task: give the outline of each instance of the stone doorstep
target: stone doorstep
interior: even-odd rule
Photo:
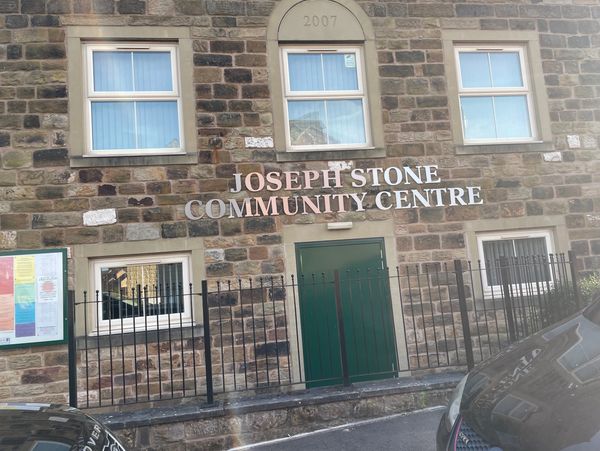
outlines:
[[[123,412],[111,413],[94,413],[94,408],[87,411],[115,431],[146,426],[153,426],[172,423],[230,416],[253,412],[267,411],[297,407],[393,395],[438,390],[451,390],[465,374],[458,372],[448,372],[448,373],[430,374],[417,377],[406,377],[381,381],[352,384],[350,387],[316,388],[292,394],[259,396],[231,401],[219,401],[212,405],[201,404],[197,402],[179,405],[175,407],[155,407]]]

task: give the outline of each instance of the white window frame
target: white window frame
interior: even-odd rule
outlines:
[[[169,324],[178,326],[193,326],[193,319],[191,315],[191,296],[189,296],[189,285],[191,281],[191,259],[189,254],[165,254],[163,255],[144,255],[128,257],[116,257],[96,259],[90,261],[92,289],[89,294],[88,303],[95,306],[92,330],[89,335],[103,335],[116,332],[134,332],[134,318],[129,318],[105,320],[102,317],[102,291],[101,268],[119,267],[129,264],[157,264],[182,263],[182,269],[183,313],[164,314],[145,316],[135,317],[135,331],[153,330],[167,328]],[[99,298],[96,304],[96,291],[99,291]]]
[[[114,42],[98,43],[83,44],[84,72],[85,118],[86,156],[135,156],[185,154],[185,150],[180,82],[178,45],[166,43],[146,43]],[[92,101],[129,101],[162,100],[177,101],[179,142],[179,147],[170,148],[128,149],[106,149],[94,150],[92,138],[92,116],[91,109]],[[93,60],[92,56],[94,51],[160,51],[168,51],[171,57],[172,91],[139,91],[135,92],[113,91],[104,91],[98,92],[94,91],[93,74]]]
[[[286,46],[280,48],[282,64],[282,76],[284,91],[284,110],[286,143],[288,151],[312,151],[358,149],[367,149],[372,148],[368,98],[365,86],[363,54],[363,48],[355,46],[344,46],[316,45],[314,46]],[[365,144],[330,144],[308,145],[292,145],[290,133],[290,128],[288,108],[288,101],[293,100],[356,100],[362,100],[365,137]],[[355,53],[356,62],[358,89],[341,91],[292,91],[290,87],[288,57],[289,53]]]
[[[483,243],[487,241],[510,240],[529,238],[544,238],[546,242],[546,246],[548,254],[554,254],[555,250],[553,241],[552,234],[549,230],[540,229],[538,230],[517,230],[502,232],[483,233],[477,235],[477,248],[479,257],[482,288],[485,295],[497,297],[501,295],[503,288],[499,285],[489,285],[487,278],[486,265],[486,261],[483,247]],[[552,271],[550,269],[550,278],[549,285],[552,287],[554,283]],[[514,290],[519,290],[522,284],[512,284],[511,287]],[[545,290],[545,285],[540,287]]]
[[[531,85],[526,58],[526,51],[525,46],[518,46],[512,45],[508,46],[483,44],[462,44],[454,47],[458,87],[458,103],[460,114],[460,121],[464,144],[506,144],[539,142],[535,116],[535,112]],[[479,139],[467,139],[465,131],[465,126],[461,99],[464,97],[481,97],[508,96],[513,95],[526,96],[531,136],[528,138],[501,138]],[[460,61],[460,52],[470,52],[474,53],[483,52],[517,52],[519,57],[523,87],[519,88],[508,87],[486,88],[466,88],[462,86],[462,81]]]

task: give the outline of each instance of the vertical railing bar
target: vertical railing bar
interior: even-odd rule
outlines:
[[[147,390],[147,400],[150,400],[150,387],[149,364],[149,351],[148,342],[149,344],[148,335],[148,311],[149,307],[148,296],[148,287],[146,284],[144,287],[144,323],[145,345],[146,368]]]
[[[533,256],[524,256],[524,270],[526,278],[526,290],[528,303],[528,307],[529,313],[532,319],[532,327],[535,323],[534,332],[536,332],[542,328],[541,324],[540,313],[539,307],[537,309],[535,304],[534,281],[534,277],[531,272],[535,270],[532,264],[530,264],[530,258],[533,259]]]
[[[441,366],[440,365],[439,351],[437,335],[435,320],[434,309],[432,297],[431,284],[429,270],[427,263],[424,264],[425,271],[425,275],[427,282],[427,290],[429,297],[433,330],[434,336],[435,351],[436,353],[437,367]]]
[[[448,345],[446,327],[444,310],[443,305],[443,298],[441,289],[440,278],[440,273],[437,265],[434,265],[435,274],[435,278],[437,285],[440,307],[441,318],[442,322],[442,326],[444,341],[446,357],[446,365],[450,364]]]
[[[423,330],[425,341],[425,346],[427,365],[428,368],[431,368],[430,354],[429,350],[429,346],[427,333],[427,329],[425,325],[425,318],[423,302],[423,297],[421,283],[421,273],[419,269],[419,265],[415,264],[416,275],[418,291],[419,295],[419,303],[421,312],[421,316],[423,324]]]
[[[291,371],[291,354],[289,336],[287,314],[287,305],[286,307],[287,300],[287,296],[286,283],[283,275],[281,275],[280,278],[282,293],[284,297],[283,302],[284,324],[285,335],[286,343],[285,341],[286,349],[287,362],[288,376],[288,382],[290,383],[292,382]]]
[[[244,364],[243,366],[244,370],[244,377],[245,389],[249,389],[248,388],[247,365],[248,366],[246,345],[245,326],[244,309],[243,294],[241,284],[241,280],[239,277],[237,280],[238,289],[237,287],[237,294],[239,298],[240,306],[242,337],[243,354]]]
[[[510,279],[508,263],[508,259],[505,257],[500,257],[500,265],[501,279],[504,295],[503,295],[505,306],[507,323],[509,331],[509,336],[510,342],[516,342],[516,337],[515,328],[513,312],[510,285]]]
[[[113,348],[112,344],[113,340],[112,331],[112,298],[109,293],[108,324],[108,332],[109,354],[110,379],[111,401],[111,405],[114,405],[114,387],[113,354]],[[103,303],[103,298],[101,302]]]
[[[194,298],[193,287],[192,283],[189,283],[190,314],[191,339],[192,347],[192,354],[193,374],[194,394],[197,395],[197,378],[196,365],[195,332],[195,327],[194,320],[195,322],[194,311]]]
[[[299,382],[302,382],[303,378],[302,377],[302,362],[300,350],[299,331],[298,319],[297,310],[297,304],[298,300],[296,294],[296,289],[299,288],[299,283],[294,283],[295,279],[293,273],[291,277],[292,286],[294,313],[295,330],[297,349],[298,358]],[[291,380],[291,373],[290,378]]]
[[[231,343],[232,361],[233,375],[233,379],[234,391],[237,391],[237,375],[235,353],[235,344],[234,327],[233,306],[229,304],[230,327]],[[227,282],[227,290],[230,295],[231,292],[231,282],[229,279]]]
[[[124,303],[123,294],[125,291],[125,296],[128,296],[127,289],[119,288],[119,311],[120,325],[121,325],[119,333],[120,333],[121,354],[122,374],[122,381],[123,399],[123,403],[126,404],[125,376],[125,360],[124,329],[123,307]],[[124,312],[127,314],[127,311]]]
[[[172,311],[172,307],[173,303],[171,301],[173,293],[172,287],[172,283],[168,283],[162,286],[166,290],[164,298],[168,301],[166,305],[166,309],[168,309],[167,318],[167,331],[169,350],[169,356],[170,362],[169,367],[171,395],[171,399],[175,398],[174,397],[174,382],[173,359],[173,351],[172,328],[171,319]]]
[[[136,403],[138,400],[138,390],[137,367],[137,342],[136,317],[136,310],[138,310],[141,302],[141,285],[137,284],[137,299],[134,295],[133,301],[135,302],[137,300],[137,306],[132,304],[133,318],[133,346],[134,358],[133,365],[134,377],[135,399]],[[124,382],[124,390],[125,388],[125,380]]]
[[[273,276],[270,277],[271,289],[271,295],[273,311],[273,316],[274,324],[276,351],[277,371],[278,385],[281,385],[280,363],[279,348],[278,344],[277,323],[277,319],[275,302],[274,283]]]
[[[224,351],[223,330],[223,323],[221,307],[222,296],[221,291],[221,282],[217,280],[217,294],[216,292],[218,302],[219,328],[220,349],[221,357],[221,370],[222,388],[222,392],[225,392],[225,384],[226,386],[225,377],[225,365]]]
[[[162,353],[160,339],[160,312],[162,305],[162,300],[160,297],[161,289],[161,285],[159,284],[154,286],[155,302],[156,306],[157,306],[155,315],[156,319],[156,323],[157,351],[158,371],[159,393],[159,399],[162,399],[162,378],[161,355]]]
[[[368,348],[367,337],[365,326],[365,322],[361,320],[361,325],[363,341],[363,346],[365,353],[366,358],[367,374],[370,373],[369,350]],[[358,288],[359,296],[363,291],[363,282],[360,274],[360,270],[356,269],[356,280],[358,284]],[[365,318],[364,302],[360,302],[360,308],[361,318]]]
[[[554,286],[554,291],[557,292],[558,284],[558,280],[554,264],[554,256],[553,254],[549,254],[550,268],[551,268],[552,278]],[[557,307],[558,311],[559,317],[562,317],[562,309],[560,305]],[[549,293],[551,293],[550,290]]]
[[[100,328],[99,324],[101,312],[101,307],[99,310],[99,290],[95,290],[95,305],[97,314],[96,315],[96,336],[97,354],[98,376],[98,396],[99,406],[102,407],[102,393],[101,370],[100,345]],[[122,335],[122,328],[121,333]]]
[[[415,317],[414,304],[412,293],[412,289],[410,281],[410,266],[406,265],[406,272],[407,276],[406,276],[408,288],[408,293],[410,302],[411,310],[411,314],[413,326],[413,332],[415,340],[415,345],[417,361],[417,368],[421,369],[421,364],[419,352],[419,347],[417,330]]]
[[[458,340],[456,332],[456,327],[454,314],[454,310],[452,302],[452,297],[450,294],[450,283],[449,276],[450,272],[448,266],[446,262],[444,262],[444,267],[446,286],[448,291],[448,295],[450,308],[452,319],[452,327],[455,344],[455,350],[457,359],[457,363],[460,364],[460,356],[459,351]],[[456,281],[456,276],[455,279]]]
[[[368,297],[369,299],[373,299],[372,284],[372,278],[370,275],[370,269],[368,266],[366,270],[366,275],[364,281],[367,287]],[[374,370],[376,373],[379,369],[380,357],[379,346],[375,346],[374,352],[375,356],[375,365]],[[374,311],[373,301],[369,302],[370,315],[372,324],[376,324],[376,321]],[[374,272],[375,276],[376,278],[376,272]],[[344,346],[346,345],[344,342]]]
[[[265,305],[264,288],[264,282],[262,278],[259,279],[260,287],[260,297],[262,309],[262,316],[264,339],[265,350],[265,354],[266,372],[267,386],[270,386],[269,361],[266,325]]]
[[[85,349],[84,351],[85,355],[85,359],[86,391],[86,408],[89,408],[89,365],[88,342],[88,318],[87,291],[83,291],[84,304],[84,339]],[[100,314],[99,313],[96,305],[96,315]]]
[[[353,287],[354,281],[352,278],[350,270],[346,270],[346,279],[348,282],[348,301],[347,306],[349,309],[351,321],[352,328],[354,329],[354,305]],[[355,350],[358,350],[357,335],[358,334],[354,333],[352,335],[354,347]]]
[[[181,284],[177,282],[176,287],[176,300],[178,303],[179,324],[180,344],[181,348],[180,352],[182,369],[181,368],[182,378],[182,397],[186,397],[186,387],[185,364],[184,339],[183,326],[182,314],[183,306],[185,303],[184,299],[185,293]]]
[[[544,305],[543,291],[540,286],[540,275],[536,256],[532,256],[532,267],[534,272],[535,282],[535,290],[537,298],[537,302],[540,310],[541,323],[541,327],[544,328],[548,323],[548,304]]]
[[[255,318],[254,303],[254,290],[253,283],[251,278],[249,278],[249,286],[251,299],[252,325],[253,340],[255,376],[256,379],[255,383],[257,387],[259,384],[258,361],[257,351],[256,330]]]
[[[206,280],[202,280],[201,284],[203,317],[204,327],[204,344],[205,364],[207,399],[207,404],[212,405],[214,401],[213,378],[212,369],[211,342],[209,309],[208,302],[208,285]]]
[[[75,293],[73,290],[69,290],[67,294],[67,331],[65,331],[68,336],[68,361],[69,367],[68,371],[69,375],[69,406],[76,408],[78,403],[77,370],[77,347],[75,329],[76,317],[76,304]]]
[[[567,275],[565,259],[564,253],[559,253],[558,258],[559,271],[561,274],[561,278],[563,289],[563,299],[570,300],[570,292],[572,291],[570,286],[569,279]],[[570,306],[570,302],[565,304],[567,309],[565,316],[564,314],[563,317],[567,316],[573,312],[572,308]]]
[[[404,341],[406,354],[407,368],[410,371],[410,362],[408,344],[408,338],[406,334],[407,329],[406,324],[406,319],[404,313],[404,304],[402,292],[401,281],[399,268],[400,267],[396,266],[396,273],[398,289],[400,301],[400,309],[402,321],[402,326],[404,333]],[[399,349],[397,353],[398,362],[400,362]]]
[[[569,250],[568,255],[571,278],[573,287],[573,292],[576,304],[577,310],[578,310],[582,307],[581,303],[581,299],[579,289],[578,277],[576,265],[577,261],[577,256],[573,250]]]
[[[336,268],[334,271],[334,278],[336,311],[336,315],[338,323],[339,336],[340,340],[340,357],[341,361],[343,382],[345,386],[350,386],[350,378],[348,366],[348,359],[346,346],[344,322],[340,283],[339,272]]]
[[[464,289],[465,285],[464,285],[462,261],[459,258],[454,261],[455,272],[457,280],[457,291],[459,299],[459,304],[463,333],[463,337],[465,344],[465,349],[467,362],[467,366],[470,371],[474,366],[474,360],[470,327],[466,302],[466,298]]]
[[[467,270],[469,274],[469,278],[471,285],[471,295],[473,302],[475,317],[476,326],[478,337],[479,348],[480,358],[482,360],[484,359],[483,354],[483,346],[481,340],[481,334],[479,324],[479,316],[476,305],[477,304],[474,291],[474,284],[471,261],[468,262]],[[488,346],[490,346],[489,326],[487,324],[487,313],[485,305],[485,299],[482,300],[483,303],[484,317],[486,329],[488,340]],[[491,353],[491,346],[490,351]]]
[[[391,326],[393,346],[394,355],[396,360],[396,368],[394,372],[398,374],[400,373],[400,360],[398,355],[398,351],[396,330],[394,318],[394,311],[391,293],[391,277],[389,272],[389,268],[387,265],[384,270],[385,270],[384,281],[384,286],[386,290],[386,293],[389,298],[389,315],[388,321],[391,322]]]
[[[500,337],[499,327],[498,320],[498,313],[493,286],[490,291],[491,295],[493,314],[496,331],[498,347],[499,351],[502,347]],[[477,265],[478,265],[477,269],[479,281],[482,293],[483,301],[485,305],[485,288],[483,282],[482,272],[483,270],[481,266],[481,260],[477,260]]]

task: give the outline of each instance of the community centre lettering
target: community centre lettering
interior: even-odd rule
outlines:
[[[191,200],[185,206],[185,214],[188,219],[194,220],[206,217],[213,219],[284,215],[338,213],[350,211],[365,211],[368,207],[383,210],[478,205],[483,203],[480,186],[452,187],[435,186],[442,183],[436,164],[415,167],[357,168],[347,171],[339,169],[292,171],[274,171],[266,173],[252,172],[245,175],[240,173],[233,174],[235,186],[228,191],[233,195],[244,193],[278,193],[267,197],[259,195],[244,198],[232,197],[227,199],[215,198],[204,202],[200,200]],[[368,189],[368,191],[348,192],[334,192],[347,186],[356,189]],[[303,194],[310,190],[326,191],[316,194]]]

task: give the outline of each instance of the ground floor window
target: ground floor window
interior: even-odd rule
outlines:
[[[100,332],[117,328],[125,330],[143,329],[147,327],[159,327],[161,323],[190,321],[190,267],[189,256],[184,254],[164,255],[101,259],[93,261],[93,298],[89,300],[95,304],[97,317],[96,328]]]
[[[510,275],[511,286],[530,282],[531,283],[552,282],[552,276],[550,268],[544,259],[554,252],[551,233],[547,230],[536,230],[534,231],[514,231],[489,233],[478,235],[477,239],[480,263],[486,269],[482,273],[484,287],[489,290],[494,289],[502,284],[500,262],[502,256],[512,260]]]

